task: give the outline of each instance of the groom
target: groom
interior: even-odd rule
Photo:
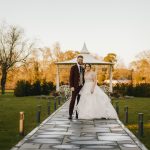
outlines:
[[[72,119],[72,116],[75,103],[76,98],[77,96],[77,104],[78,104],[80,97],[79,92],[81,89],[84,83],[84,70],[82,66],[83,64],[83,56],[81,55],[80,54],[77,58],[77,64],[71,67],[70,74],[70,79],[69,79],[71,91],[72,91],[72,95],[69,107],[69,118],[67,119]],[[76,111],[76,119],[78,119],[78,115]]]

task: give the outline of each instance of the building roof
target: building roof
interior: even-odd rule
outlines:
[[[81,50],[79,55],[82,55],[84,59],[84,63],[88,63],[98,65],[113,65],[113,63],[109,62],[102,61],[98,59],[97,59],[92,55],[90,53],[87,48],[86,44],[84,43],[82,50]],[[70,64],[76,64],[77,62],[77,58],[73,58],[73,59],[65,61],[60,62],[56,62],[57,65],[70,65],[68,64],[72,65]]]

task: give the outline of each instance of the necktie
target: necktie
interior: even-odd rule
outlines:
[[[80,74],[80,80],[79,84],[80,86],[83,85],[83,77],[82,68],[83,67],[79,66],[80,70],[79,68]]]
[[[82,73],[82,68],[83,67],[79,66],[80,70],[80,73]]]

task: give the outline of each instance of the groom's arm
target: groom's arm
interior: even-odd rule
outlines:
[[[69,77],[70,88],[74,87],[74,67],[72,65],[70,72],[70,79]]]

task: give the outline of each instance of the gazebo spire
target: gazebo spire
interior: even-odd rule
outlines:
[[[82,54],[89,54],[89,52],[87,48],[85,41],[82,49],[80,52]]]

